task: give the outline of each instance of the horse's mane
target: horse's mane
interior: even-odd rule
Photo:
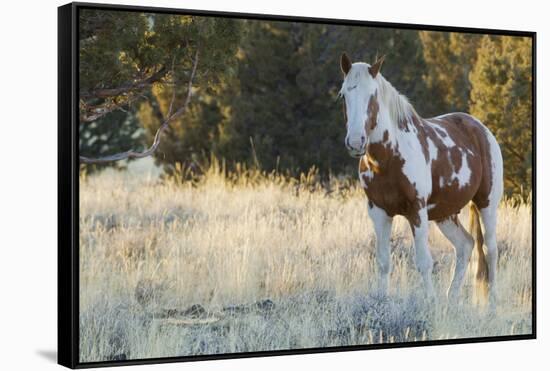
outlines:
[[[407,97],[398,92],[393,85],[389,82],[379,73],[376,77],[379,89],[379,97],[389,111],[390,119],[395,123],[406,121],[410,118],[415,117],[420,118],[420,117],[412,105],[408,100]]]
[[[408,100],[407,97],[399,93],[392,84],[385,79],[379,72],[375,79],[378,85],[378,97],[389,111],[391,121],[396,124],[414,117],[421,118]],[[359,67],[357,73],[349,76],[345,81],[338,95],[342,97],[344,89],[348,86],[357,85],[358,81],[365,75],[369,73],[368,71],[369,65],[363,62],[353,63]]]

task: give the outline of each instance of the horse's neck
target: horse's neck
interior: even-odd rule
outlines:
[[[377,118],[376,123],[368,135],[369,140],[369,144],[382,144],[388,146],[394,147],[396,143],[397,137],[397,127],[392,122],[390,117],[389,112],[385,106],[380,102],[380,107]]]
[[[418,141],[417,134],[419,128],[412,117],[408,117],[404,122],[394,122],[391,118],[388,109],[381,103],[376,125],[369,135],[369,144],[367,147],[367,156],[371,162],[374,160],[381,166],[388,166],[392,158],[397,157],[402,157],[405,155],[402,151],[416,146],[410,142]]]
[[[380,169],[388,166],[397,149],[397,128],[391,121],[389,113],[385,107],[381,104],[378,112],[378,116],[375,124],[368,134],[368,141],[366,157],[367,162],[371,167]]]

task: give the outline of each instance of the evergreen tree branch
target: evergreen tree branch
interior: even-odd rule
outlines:
[[[185,113],[191,100],[193,84],[193,79],[194,79],[199,58],[199,50],[197,49],[194,59],[193,65],[188,84],[188,89],[186,98],[184,104],[177,110],[173,113],[173,105],[175,98],[175,94],[172,95],[169,111],[165,120],[156,132],[153,143],[149,148],[142,152],[131,150],[103,157],[95,158],[91,158],[83,156],[80,156],[80,162],[86,164],[95,164],[112,162],[127,159],[148,157],[156,151],[160,143],[161,134],[168,128],[171,121]]]
[[[136,95],[129,93],[124,101],[117,103],[113,102],[105,103],[95,106],[90,106],[83,102],[81,102],[80,107],[80,113],[81,113],[79,118],[81,122],[93,122],[110,113],[116,110],[124,110],[124,106],[129,106],[133,103],[138,99],[145,97],[140,94]]]
[[[80,99],[96,99],[100,98],[104,99],[113,97],[128,93],[136,90],[140,90],[147,87],[156,82],[157,82],[165,76],[167,71],[165,66],[162,66],[158,71],[154,73],[149,77],[145,79],[131,83],[123,85],[119,87],[113,88],[103,88],[95,89],[90,91],[86,91],[80,92]]]
[[[514,147],[518,144],[517,143],[513,143],[511,140],[504,138],[502,136],[497,139],[503,144],[504,144],[503,151],[506,151],[515,158],[517,159],[520,164],[524,162],[526,157],[526,154],[520,152]]]
[[[149,77],[145,79],[126,84],[116,88],[103,88],[80,92],[80,122],[92,122],[118,109],[122,109],[123,106],[127,106],[142,96],[141,91],[146,88],[157,82],[166,76],[168,70],[163,65],[158,71],[154,73]],[[102,99],[107,101],[98,105],[90,105],[89,102],[98,99]],[[117,102],[112,100],[117,97]]]

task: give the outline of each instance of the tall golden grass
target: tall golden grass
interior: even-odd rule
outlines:
[[[398,217],[393,228],[391,289],[388,298],[375,293],[376,271],[373,227],[367,215],[365,195],[355,181],[335,179],[321,183],[314,170],[297,178],[240,167],[230,174],[216,161],[203,175],[190,180],[179,170],[170,178],[161,179],[150,175],[111,171],[80,177],[80,350],[82,362],[319,347],[531,333],[531,204],[511,200],[502,202],[498,227],[499,264],[497,314],[492,314],[472,304],[472,277],[467,277],[460,304],[450,307],[445,305],[444,294],[450,281],[454,257],[452,247],[435,226],[431,227],[429,240],[435,263],[433,274],[439,298],[434,304],[423,300],[421,280],[415,268],[410,229],[405,220]]]

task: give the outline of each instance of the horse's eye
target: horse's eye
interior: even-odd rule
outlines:
[[[353,85],[355,86],[350,87],[349,86],[347,90],[350,91],[356,88],[357,86],[358,85]]]

